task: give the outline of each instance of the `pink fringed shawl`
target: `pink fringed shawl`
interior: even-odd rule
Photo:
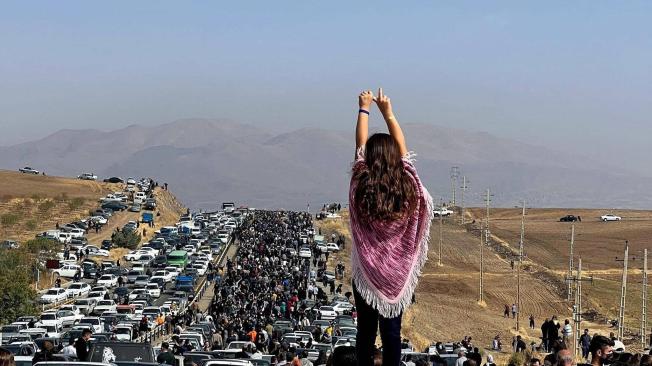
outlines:
[[[369,305],[378,310],[379,314],[387,318],[399,316],[411,303],[421,270],[427,259],[430,224],[433,216],[433,205],[431,196],[421,182],[414,166],[413,153],[403,158],[404,169],[414,182],[417,188],[418,202],[413,214],[400,220],[389,222],[361,222],[357,216],[354,198],[357,182],[355,178],[356,172],[367,168],[364,158],[364,149],[360,148],[353,166],[353,176],[350,184],[349,201],[351,230],[354,244],[352,250],[352,270],[353,280],[357,290]]]

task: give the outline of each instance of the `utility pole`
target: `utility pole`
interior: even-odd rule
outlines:
[[[570,251],[569,259],[569,263],[568,278],[572,277],[573,268],[574,246],[574,223],[571,227]],[[571,302],[572,294],[572,286],[571,282],[568,282],[567,297],[567,301]]]
[[[443,216],[440,210],[439,219],[439,236],[438,257],[438,266],[442,266],[442,253],[443,233]]]
[[[581,304],[582,298],[581,300],[582,293],[581,289],[582,281],[582,265],[581,258],[579,258],[578,261],[577,275],[576,288],[574,312],[574,340],[573,342],[576,356],[578,353],[578,345],[580,336],[581,328],[581,319],[582,311]]]
[[[485,203],[486,207],[485,228],[485,232],[486,230],[485,236],[485,240],[488,245],[490,236],[489,216],[489,213],[491,198],[493,195],[490,194],[490,190],[488,189],[486,190]]]
[[[480,267],[479,288],[479,302],[482,303],[484,302],[483,291],[483,286],[484,266],[484,256],[483,252],[484,252],[483,248],[485,244],[483,238],[483,232],[482,225],[481,223],[480,234]]]
[[[517,273],[517,294],[516,329],[518,333],[520,326],[521,300],[520,294],[521,294],[520,286],[521,280],[520,275],[524,252],[523,248],[524,244],[524,236],[525,228],[524,224],[525,210],[525,201],[523,201],[522,212],[521,228],[519,246],[518,262]]]
[[[623,268],[621,286],[621,293],[619,313],[618,322],[618,332],[617,336],[618,340],[622,341],[624,334],[624,323],[626,299],[627,272],[628,264],[628,260],[629,250],[628,241],[626,241],[625,244],[623,263]]]
[[[641,348],[645,349],[647,345],[646,339],[647,317],[647,286],[648,282],[647,277],[647,249],[644,249],[644,256],[643,271],[642,276],[643,274],[642,291],[642,309],[641,328],[640,332],[641,336]]]
[[[452,206],[456,206],[456,192],[457,178],[458,180],[460,174],[459,167],[457,166],[452,166],[450,172],[451,183],[452,195]]]
[[[461,224],[464,225],[465,223],[465,207],[464,196],[467,189],[468,189],[466,176],[463,176],[462,179],[463,183],[461,187]]]
[[[576,355],[579,354],[579,348],[577,347],[581,333],[581,318],[583,314],[582,311],[582,282],[589,281],[593,282],[593,276],[583,277],[582,272],[582,262],[580,257],[578,260],[578,265],[576,275],[565,278],[570,283],[575,283],[575,292],[574,303],[572,308],[573,312],[574,331],[573,333],[574,341],[573,339],[574,348]]]

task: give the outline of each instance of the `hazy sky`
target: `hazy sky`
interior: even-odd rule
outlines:
[[[303,126],[353,129],[357,94],[362,88],[383,86],[394,102],[400,120],[445,125],[491,133],[598,158],[629,168],[651,171],[652,135],[652,2],[549,1],[545,2],[433,1],[398,2],[320,1],[156,1],[4,1],[0,15],[0,146],[44,136],[61,128],[87,128],[112,129],[134,124],[160,124],[187,117],[225,117],[284,131]]]

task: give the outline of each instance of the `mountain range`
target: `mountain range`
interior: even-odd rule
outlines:
[[[13,170],[28,165],[52,175],[76,176],[83,172],[93,172],[102,178],[113,176],[153,177],[161,183],[167,182],[171,190],[189,207],[212,209],[225,200],[259,208],[305,209],[307,204],[314,210],[327,202],[346,202],[350,167],[354,152],[353,125],[350,132],[313,128],[305,128],[283,133],[275,133],[259,127],[225,120],[185,119],[157,126],[132,126],[107,132],[92,129],[82,130],[62,130],[38,140],[0,148],[0,168]],[[598,161],[483,133],[425,124],[403,124],[409,149],[417,153],[417,166],[420,176],[436,201],[449,200],[452,195],[450,170],[455,165],[468,180],[465,200],[467,205],[481,205],[487,187],[492,191],[492,206],[513,206],[524,200],[532,207],[651,208],[652,200],[643,192],[652,184],[652,179],[605,165]]]

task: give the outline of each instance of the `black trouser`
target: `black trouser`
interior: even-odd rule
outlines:
[[[379,324],[380,322],[380,331],[383,349],[383,366],[399,366],[401,354],[401,339],[400,335],[401,327],[401,318],[402,314],[394,318],[386,318],[380,315],[377,310],[368,305],[357,291],[354,284],[353,289],[357,313],[357,326],[356,345],[357,361],[359,366],[373,366],[374,347]]]

